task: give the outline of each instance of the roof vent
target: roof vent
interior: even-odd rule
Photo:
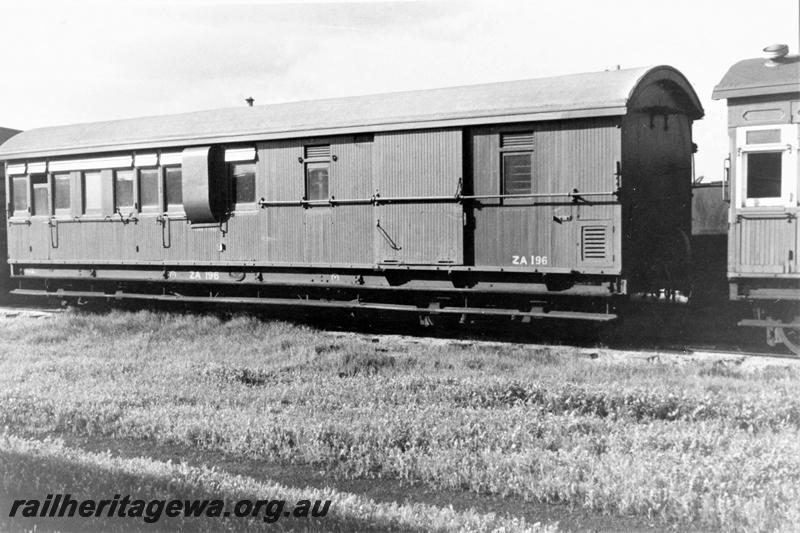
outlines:
[[[783,59],[788,55],[789,49],[787,44],[775,44],[765,47],[763,50],[768,60],[764,65],[772,67],[779,65],[782,59]]]

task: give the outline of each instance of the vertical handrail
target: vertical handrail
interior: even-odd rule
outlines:
[[[164,215],[157,217],[156,222],[161,224],[162,228],[162,248],[170,248],[171,244],[170,217]]]
[[[55,249],[58,248],[59,242],[58,224],[58,220],[54,218],[50,218],[48,222],[50,233],[50,240],[51,248]]]

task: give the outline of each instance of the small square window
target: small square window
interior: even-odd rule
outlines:
[[[27,177],[22,176],[12,178],[13,210],[13,216],[26,216],[28,213],[28,202]]]
[[[177,208],[182,208],[182,171],[180,166],[171,166],[169,167],[165,167],[165,197],[168,208],[168,210],[174,210]]]
[[[231,195],[236,204],[247,203],[254,203],[256,199],[255,180],[255,163],[231,163],[229,166],[231,191]]]
[[[102,174],[98,170],[97,172],[85,172],[83,175],[83,214],[100,214],[102,211]]]
[[[306,199],[310,201],[321,200],[325,200],[329,199],[329,163],[325,162],[309,163],[306,166]]]
[[[159,183],[158,185],[159,171],[156,167],[151,169],[139,169],[140,204],[142,208],[157,208],[159,205]]]

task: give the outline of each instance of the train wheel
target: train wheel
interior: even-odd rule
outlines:
[[[793,328],[786,328],[782,327],[780,328],[776,328],[776,335],[785,346],[796,355],[800,356],[800,328],[795,327]],[[796,316],[791,322],[794,323],[800,323],[800,316]]]

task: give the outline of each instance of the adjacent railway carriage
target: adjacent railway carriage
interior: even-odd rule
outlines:
[[[798,152],[800,129],[800,57],[787,55],[788,49],[784,44],[764,49],[771,57],[744,60],[732,66],[714,90],[713,99],[727,99],[730,143],[730,202],[728,266],[731,299],[751,302],[756,317],[742,321],[740,325],[766,327],[768,344],[782,343],[800,355],[800,277],[797,254],[800,249],[800,235],[797,218],[800,211],[798,200]]]
[[[629,293],[681,288],[686,279],[691,228],[691,125],[704,111],[685,77],[671,67],[661,66],[455,88],[252,107],[32,130],[16,136],[0,148],[7,172],[9,260],[16,293],[73,297],[98,296],[407,310],[422,314],[489,314],[603,320],[614,319],[614,303]]]
[[[7,262],[2,262],[0,265],[0,302],[6,299],[10,287],[8,286],[9,278],[9,266]],[[8,204],[5,187],[0,187],[0,215],[6,220]],[[0,144],[19,132],[18,130],[0,127]],[[0,250],[7,250],[7,244],[6,231],[0,231]],[[0,178],[4,177],[4,168],[0,168]]]

